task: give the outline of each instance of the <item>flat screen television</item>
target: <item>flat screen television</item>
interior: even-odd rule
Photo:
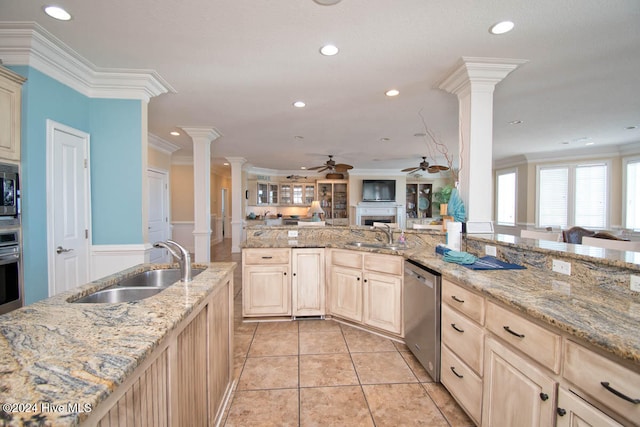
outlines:
[[[362,185],[362,201],[367,202],[386,202],[395,201],[396,181],[394,180],[363,180]]]

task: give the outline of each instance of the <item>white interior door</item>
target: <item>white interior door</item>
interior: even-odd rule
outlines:
[[[50,296],[89,282],[89,223],[90,209],[88,157],[89,149],[89,135],[83,132],[47,119],[47,220],[49,275],[49,292]]]
[[[167,172],[150,169],[148,169],[147,174],[149,207],[148,212],[148,238],[150,243],[161,241],[165,241],[169,238],[168,205],[168,176]],[[169,255],[167,250],[163,248],[153,248],[150,255],[150,263],[162,263],[169,262]]]

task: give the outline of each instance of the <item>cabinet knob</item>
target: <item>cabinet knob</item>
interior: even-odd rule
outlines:
[[[360,281],[360,277],[357,277],[357,281]]]
[[[547,401],[549,398],[548,394],[542,392],[539,396],[542,401]]]
[[[294,278],[296,275],[295,271],[293,274]],[[285,272],[285,274],[286,274],[286,273]]]
[[[283,273],[286,277],[287,273],[286,272]]]
[[[562,408],[557,408],[557,413],[559,416],[563,416],[566,415],[566,410]]]

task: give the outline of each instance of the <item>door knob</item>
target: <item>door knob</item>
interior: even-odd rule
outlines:
[[[66,249],[61,246],[58,246],[56,249],[56,253],[58,254],[65,253],[73,251],[73,249]]]

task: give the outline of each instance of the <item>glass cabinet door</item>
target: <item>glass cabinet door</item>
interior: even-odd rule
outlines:
[[[268,204],[268,184],[266,183],[257,183],[257,205],[263,205]]]
[[[269,194],[268,198],[269,200],[269,204],[273,205],[278,204],[278,184],[269,184]]]
[[[334,213],[333,218],[347,218],[347,183],[334,183]]]
[[[284,205],[288,205],[292,204],[292,188],[291,184],[284,184],[280,185],[280,204]]]
[[[313,202],[315,193],[315,185],[311,184],[306,184],[304,187],[304,204],[309,205]]]

